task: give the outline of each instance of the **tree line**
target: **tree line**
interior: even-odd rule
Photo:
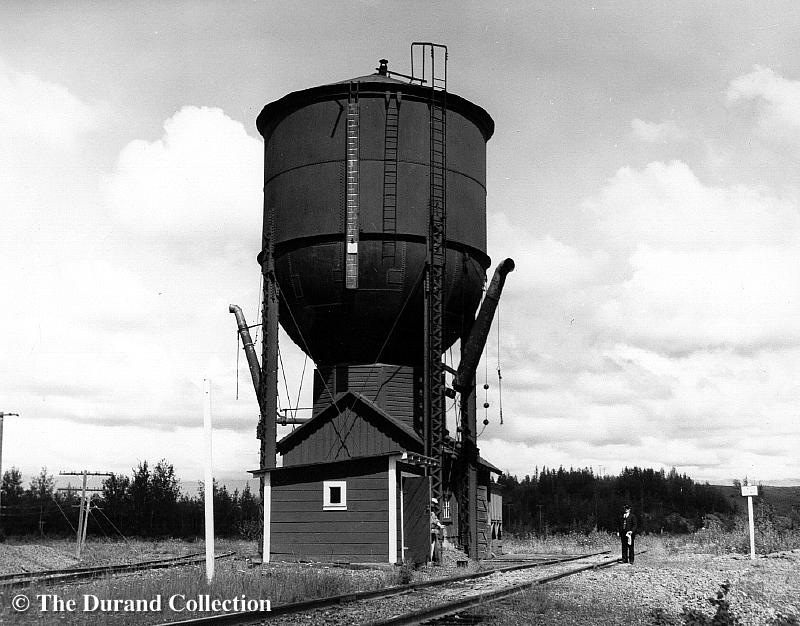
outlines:
[[[88,533],[98,536],[119,537],[137,536],[146,537],[196,537],[204,534],[204,486],[202,482],[196,496],[182,493],[173,465],[162,459],[153,467],[145,460],[132,470],[132,475],[112,474],[102,482],[102,491],[93,494],[88,521]],[[80,486],[57,491],[54,478],[44,467],[25,489],[20,469],[13,467],[3,474],[1,487],[0,535],[67,535],[76,531],[81,494]],[[259,531],[260,500],[247,484],[240,493],[237,489],[232,493],[215,482],[213,486],[215,535],[257,538]]]
[[[631,504],[644,532],[688,532],[701,528],[711,514],[718,520],[732,522],[736,512],[734,503],[712,485],[696,483],[685,474],[680,475],[674,468],[669,471],[626,467],[618,476],[596,476],[591,469],[543,468],[521,479],[511,475],[503,475],[497,480],[502,489],[505,533],[534,533],[588,532],[592,530],[616,531],[623,504]],[[140,462],[130,475],[112,474],[102,482],[102,490],[92,500],[88,532],[94,536],[189,537],[203,536],[204,528],[203,485],[195,496],[183,493],[172,465],[163,459],[153,466],[146,461]],[[3,474],[0,516],[0,531],[10,535],[68,535],[76,530],[81,489],[56,490],[54,477],[44,468],[25,489],[19,468],[12,468]],[[214,483],[215,533],[221,536],[259,537],[261,501],[248,487],[232,492]]]
[[[521,479],[505,473],[497,482],[502,486],[504,526],[505,533],[530,533],[587,532],[594,530],[616,532],[624,504],[630,504],[639,521],[640,529],[646,532],[663,532],[686,533],[703,527],[704,519],[712,514],[718,519],[732,522],[736,512],[735,507],[718,489],[708,484],[698,484],[685,474],[680,474],[673,468],[669,471],[626,467],[619,475],[598,476],[590,469],[552,469],[544,467]]]

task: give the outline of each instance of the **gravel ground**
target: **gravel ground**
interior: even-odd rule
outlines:
[[[621,565],[599,571],[591,571],[557,581],[504,605],[490,624],[506,624],[591,625],[670,624],[681,625],[686,623],[682,616],[686,610],[696,610],[711,618],[716,610],[708,600],[716,595],[724,581],[730,581],[730,590],[727,596],[733,616],[743,625],[799,624],[800,612],[800,549],[759,558],[752,562],[748,557],[699,554],[659,555],[641,554],[634,565]]]
[[[48,546],[38,545],[16,545],[0,543],[0,574],[8,574],[22,572],[33,572],[54,569],[77,567],[81,565],[75,557]]]
[[[616,626],[635,624],[684,626],[686,610],[699,611],[710,618],[715,610],[708,600],[715,596],[723,582],[730,581],[730,590],[727,596],[732,613],[741,625],[800,625],[800,550],[778,553],[752,561],[744,556],[718,556],[656,548],[649,551],[638,555],[634,566],[620,565],[606,569],[586,572],[533,589],[510,600],[481,608],[481,623],[502,626],[525,624],[584,625],[605,624]],[[79,565],[69,553],[49,546],[0,544],[0,573],[73,567]],[[445,550],[442,566],[421,568],[412,572],[414,580],[472,572],[487,566],[470,561],[465,568],[455,563],[465,557],[454,550]],[[386,583],[399,572],[338,569],[338,576],[352,578],[355,587],[370,587]],[[290,565],[286,568],[313,568],[309,565]],[[152,546],[148,551],[161,552],[163,547]]]

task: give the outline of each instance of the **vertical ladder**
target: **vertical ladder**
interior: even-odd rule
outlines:
[[[397,207],[397,191],[399,114],[400,94],[395,92],[387,92],[386,97],[386,107],[384,153],[383,209],[383,234],[395,235],[397,231],[396,211]],[[392,238],[383,238],[383,259],[394,259],[396,250],[396,241]]]
[[[358,289],[358,252],[359,230],[359,114],[358,83],[352,82],[349,85],[349,95],[347,107],[346,132],[346,234],[345,285],[346,289]]]
[[[423,69],[422,83],[426,81],[425,70],[426,53],[430,53],[429,102],[430,111],[429,130],[430,134],[429,151],[429,221],[426,293],[427,298],[426,359],[427,378],[425,388],[427,397],[426,406],[426,453],[440,463],[431,473],[432,493],[439,501],[443,501],[444,438],[446,422],[444,367],[441,359],[444,349],[444,304],[446,249],[446,177],[447,161],[446,156],[447,62],[447,47],[439,44],[414,42],[412,46],[412,75],[414,49],[418,46],[422,47]]]

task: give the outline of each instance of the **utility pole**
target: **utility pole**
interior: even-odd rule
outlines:
[[[5,416],[20,416],[16,413],[10,413],[0,412],[0,536],[2,533],[3,528],[2,513],[2,488],[1,490],[3,473],[2,470],[2,455],[3,433],[3,424]]]
[[[59,472],[59,475],[76,476],[82,476],[82,480],[81,499],[79,509],[79,516],[76,541],[76,558],[80,559],[81,550],[85,542],[86,538],[88,523],[88,515],[90,510],[92,494],[96,492],[102,492],[102,489],[92,488],[87,488],[87,476],[112,476],[112,473],[98,472],[89,472],[84,470],[80,472]],[[59,488],[59,491],[71,491],[71,488]],[[87,499],[87,491],[89,495]]]

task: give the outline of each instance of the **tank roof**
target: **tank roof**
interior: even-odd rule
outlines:
[[[360,95],[382,94],[389,90],[402,92],[403,97],[424,101],[430,100],[430,87],[425,86],[396,79],[380,72],[292,92],[277,100],[267,104],[257,117],[256,125],[261,135],[267,138],[282,119],[294,111],[316,102],[349,97],[349,84],[358,83]],[[486,142],[494,134],[494,122],[490,115],[483,108],[464,98],[448,91],[447,96],[447,109],[460,113],[470,119],[481,131]]]
[[[338,85],[352,83],[382,83],[400,85],[409,85],[408,81],[402,81],[380,73],[376,72],[375,73],[337,82],[332,84]]]

